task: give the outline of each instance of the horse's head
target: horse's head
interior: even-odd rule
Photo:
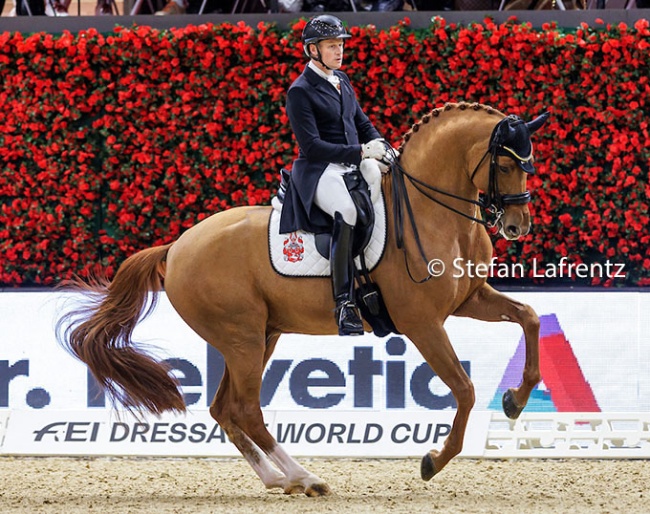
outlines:
[[[528,206],[531,196],[526,189],[527,176],[534,173],[531,134],[540,128],[548,118],[549,113],[544,113],[528,123],[516,116],[508,116],[500,120],[492,131],[487,152],[472,173],[471,178],[478,188],[486,192],[481,196],[484,207],[495,213],[497,226],[502,236],[509,240],[513,240],[527,234],[530,228],[530,215]],[[485,168],[483,164],[489,156],[488,173],[476,173]]]

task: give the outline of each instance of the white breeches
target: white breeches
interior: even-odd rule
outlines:
[[[357,220],[357,213],[356,208],[344,182],[343,175],[354,169],[337,163],[330,163],[321,176],[317,185],[314,201],[317,206],[333,218],[336,212],[340,212],[343,219],[347,224],[354,226]]]

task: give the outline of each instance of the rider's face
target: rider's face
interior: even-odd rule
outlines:
[[[338,39],[329,39],[320,41],[318,45],[320,50],[322,60],[325,64],[325,65],[331,69],[339,69],[342,65],[344,47],[344,43],[343,39],[336,38]],[[316,54],[316,49],[312,47],[312,55]]]

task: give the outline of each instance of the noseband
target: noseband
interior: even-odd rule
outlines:
[[[407,190],[405,184],[406,177],[415,189],[432,201],[457,214],[489,228],[495,227],[503,214],[506,206],[511,205],[524,205],[530,202],[531,196],[529,191],[512,194],[500,194],[498,185],[497,168],[497,153],[503,149],[502,126],[512,121],[513,117],[508,117],[499,121],[494,128],[490,138],[488,149],[472,172],[470,178],[472,182],[477,172],[487,157],[490,156],[490,162],[487,193],[479,195],[478,201],[441,190],[412,176],[402,167],[394,156],[390,164],[392,180],[393,213],[397,248],[403,250],[408,274],[412,281],[418,283],[423,283],[432,278],[431,274],[419,281],[414,279],[409,268],[404,241],[404,218],[406,213],[409,220],[420,255],[425,263],[429,262],[422,246]],[[432,193],[462,201],[480,207],[495,217],[492,222],[467,214],[449,205],[438,198],[434,197]],[[387,144],[388,153],[392,152],[392,147]]]

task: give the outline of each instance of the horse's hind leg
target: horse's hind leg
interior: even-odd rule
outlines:
[[[220,385],[211,405],[210,410],[212,416],[226,433],[231,441],[237,448],[262,481],[267,489],[279,487],[285,489],[287,482],[286,476],[273,466],[267,457],[236,424],[232,422],[230,414],[226,411],[233,403],[227,399],[230,393],[230,373],[226,365]]]
[[[283,451],[265,426],[259,399],[264,365],[271,352],[265,352],[263,343],[231,344],[228,349],[247,347],[245,356],[231,350],[224,354],[227,369],[229,369],[227,382],[225,374],[211,407],[212,414],[260,477],[267,487],[281,487],[289,494],[303,492],[309,496],[319,496],[329,494],[330,490],[326,483],[314,474],[310,473]],[[267,456],[279,467],[280,473],[270,463]],[[274,345],[278,336],[273,336],[274,340],[269,337],[269,344]],[[253,351],[255,345],[260,351]]]
[[[524,331],[526,351],[522,382],[519,387],[508,389],[503,398],[503,408],[506,415],[512,419],[516,419],[521,413],[527,402],[534,387],[539,383],[541,376],[539,362],[539,335],[540,325],[539,318],[531,307],[525,304],[518,302],[495,290],[491,286],[484,284],[453,314],[457,316],[463,316],[485,321],[506,321],[518,323]]]

